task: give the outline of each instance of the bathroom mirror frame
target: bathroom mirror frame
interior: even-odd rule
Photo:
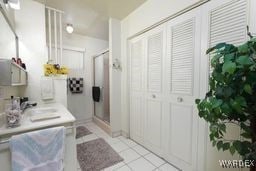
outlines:
[[[10,20],[5,10],[4,9],[3,4],[0,3],[0,14],[2,14],[10,28],[13,33],[15,38],[16,54],[16,58],[19,58],[19,38],[15,31],[15,29]]]

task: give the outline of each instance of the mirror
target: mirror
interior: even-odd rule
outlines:
[[[7,15],[1,5],[0,3],[0,41],[0,59],[8,59],[17,58],[18,56],[18,38],[15,32],[13,27],[10,23],[8,19]]]

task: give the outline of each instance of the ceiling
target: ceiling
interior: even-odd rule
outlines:
[[[124,18],[147,0],[71,0],[35,0],[48,6],[64,11],[63,24],[65,25],[69,23],[73,24],[74,28],[74,33],[80,34],[84,35],[98,38],[108,40],[108,22],[109,16],[120,20]]]

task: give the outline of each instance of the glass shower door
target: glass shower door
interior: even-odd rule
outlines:
[[[104,121],[109,123],[110,122],[109,107],[109,62],[108,53],[105,53],[101,55],[94,58],[94,86],[99,88],[100,90],[100,98],[99,102],[94,102],[94,112],[95,116]]]

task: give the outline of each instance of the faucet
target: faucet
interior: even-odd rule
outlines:
[[[26,102],[22,102],[20,108],[22,112],[23,114],[25,110],[32,107],[38,105],[35,103],[29,103],[29,101],[24,101]]]

